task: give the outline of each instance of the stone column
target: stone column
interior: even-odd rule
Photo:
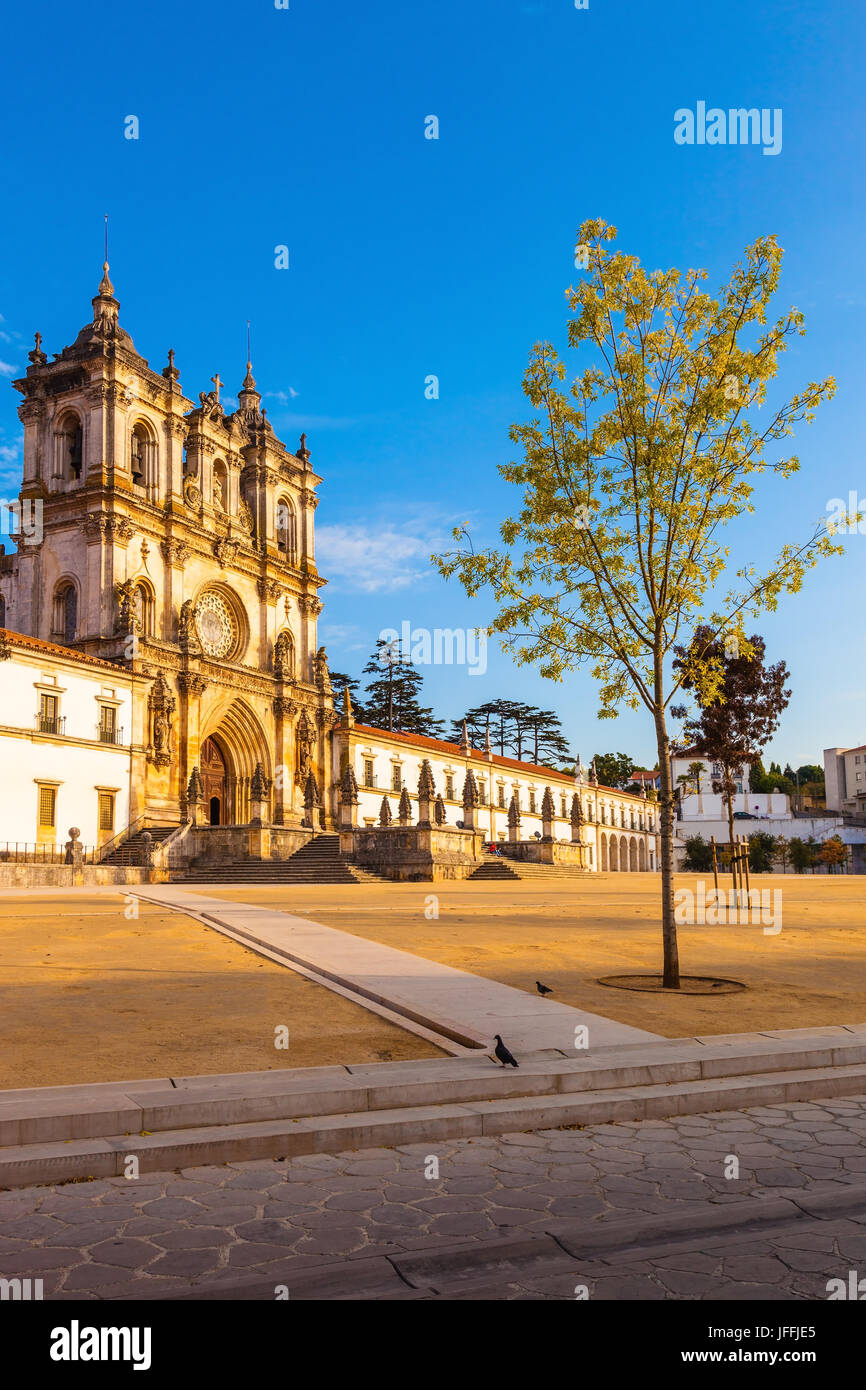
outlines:
[[[555,813],[553,795],[550,787],[546,785],[543,797],[542,806],[542,842],[553,842],[553,824]]]
[[[258,761],[256,765],[250,787],[250,793],[251,813],[250,824],[258,826],[262,825],[268,821],[270,781],[265,775],[262,763]]]
[[[186,795],[187,821],[193,826],[197,826],[200,822],[201,809],[204,798],[203,786],[198,766],[192,768],[187,788]]]
[[[354,828],[356,821],[356,808],[359,803],[359,796],[356,778],[351,765],[347,762],[340,784],[340,830],[350,830]]]
[[[475,809],[479,803],[479,795],[472,768],[468,767],[466,773],[462,794],[464,813],[464,828],[471,830],[475,830]]]
[[[429,828],[431,824],[431,808],[435,798],[435,785],[429,760],[425,758],[422,762],[418,782],[418,826],[424,828]]]

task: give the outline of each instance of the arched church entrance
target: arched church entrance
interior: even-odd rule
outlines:
[[[203,785],[204,799],[208,822],[212,825],[224,825],[228,823],[226,794],[227,790],[227,776],[226,763],[218,744],[211,736],[204,740],[201,748],[200,771]]]
[[[235,699],[228,707],[214,712],[204,725],[213,730],[202,742],[200,749],[200,771],[203,785],[205,818],[211,825],[243,825],[249,823],[251,813],[250,788],[257,763],[261,761],[266,778],[272,778],[271,761],[265,732],[250,706],[241,699]]]

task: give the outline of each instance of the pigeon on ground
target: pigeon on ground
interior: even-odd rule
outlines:
[[[552,988],[545,985],[538,981],[536,981],[537,992],[542,996],[544,996],[553,992]]]
[[[516,1068],[518,1067],[518,1063],[503,1042],[500,1035],[495,1035],[497,1045],[494,1051],[495,1057],[504,1065],[510,1065]]]

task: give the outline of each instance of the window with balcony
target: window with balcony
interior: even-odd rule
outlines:
[[[41,734],[60,735],[65,732],[65,719],[59,715],[59,697],[54,695],[42,693],[40,697],[39,710],[37,716],[37,729]]]
[[[117,710],[115,706],[104,705],[100,709],[100,717],[97,726],[97,735],[99,742],[114,745],[122,742],[122,733],[117,724]]]
[[[402,789],[402,770],[399,764],[395,764],[392,768],[392,790],[399,793]]]
[[[363,783],[365,787],[375,787],[374,772],[374,764],[372,759],[365,759],[363,765]]]
[[[445,800],[454,800],[454,780],[453,775],[450,774],[445,777]]]

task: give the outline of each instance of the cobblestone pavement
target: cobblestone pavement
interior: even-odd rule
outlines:
[[[866,1270],[866,1202],[856,1202],[866,1191],[866,1096],[669,1119],[517,1134],[275,1161],[262,1160],[142,1176],[0,1192],[0,1276],[42,1278],[45,1298],[175,1297],[256,1285],[246,1296],[274,1297],[274,1286],[322,1272],[321,1297],[327,1297],[328,1270],[339,1272],[339,1297],[351,1296],[354,1271],[363,1293],[366,1270],[386,1269],[395,1291],[369,1284],[364,1297],[573,1298],[581,1281],[592,1298],[827,1298],[826,1280]],[[562,1231],[635,1231],[655,1218],[685,1221],[685,1226],[640,1238],[636,1249],[587,1249],[587,1258],[562,1248]],[[798,1220],[743,1230],[738,1217],[754,1214],[756,1197],[830,1202],[822,1220],[790,1208]],[[494,1268],[485,1252],[537,1238],[552,1260]],[[734,1203],[740,1204],[733,1228],[689,1236],[689,1225]],[[439,1276],[418,1283],[405,1270],[444,1260]],[[739,1177],[724,1176],[731,1155],[739,1161]],[[467,1283],[464,1267],[473,1263],[480,1273]],[[439,1161],[439,1177],[427,1177],[432,1157]]]

